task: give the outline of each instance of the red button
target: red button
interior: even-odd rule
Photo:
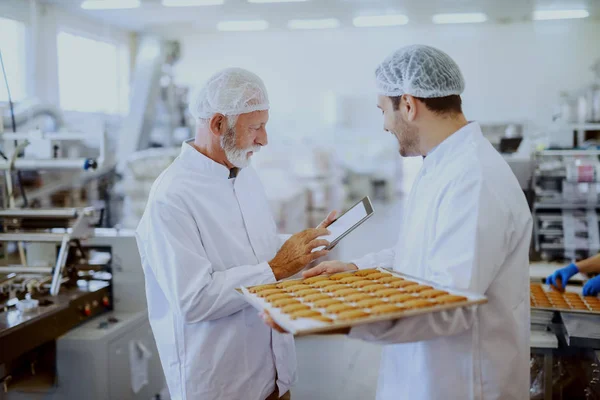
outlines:
[[[110,301],[108,297],[106,296],[104,296],[102,300],[103,305],[106,307],[108,307],[110,305]]]
[[[89,304],[87,304],[84,308],[84,313],[86,316],[90,316],[92,312],[91,313],[91,308]]]

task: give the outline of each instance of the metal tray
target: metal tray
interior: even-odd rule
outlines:
[[[468,292],[451,289],[443,287],[433,282],[415,277],[395,271],[383,268],[377,268],[378,271],[390,273],[395,276],[419,283],[431,286],[435,289],[446,290],[449,294],[467,297],[467,301],[442,305],[434,305],[431,307],[402,311],[381,315],[373,316],[369,316],[348,321],[334,321],[330,323],[313,320],[309,318],[301,318],[293,320],[287,315],[283,313],[277,308],[271,306],[267,301],[248,291],[251,287],[248,288],[244,287],[236,289],[241,296],[254,307],[260,311],[268,311],[274,321],[284,329],[295,336],[299,336],[322,333],[350,327],[382,321],[393,320],[401,318],[432,313],[447,310],[470,307],[488,302],[485,296]],[[323,314],[334,319],[336,315],[323,313]],[[302,279],[296,279],[296,281],[302,281]]]

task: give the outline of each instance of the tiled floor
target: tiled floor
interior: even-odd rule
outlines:
[[[349,339],[343,336],[313,336],[297,339],[299,383],[292,389],[292,399],[297,400],[367,400],[375,398],[381,348],[377,345]],[[348,261],[370,252],[393,246],[397,240],[402,214],[402,201],[398,200],[393,204],[374,204],[375,213],[371,219],[340,242],[336,249],[336,257]]]

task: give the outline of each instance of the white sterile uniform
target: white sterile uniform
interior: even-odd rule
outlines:
[[[228,179],[230,170],[203,155],[185,142],[181,153],[153,185],[145,212],[136,233],[144,271],[150,321],[171,395],[174,400],[263,400],[277,388],[281,394],[287,392],[296,379],[296,360],[293,337],[275,332],[262,321],[257,312],[233,290],[238,287],[275,282],[275,278],[267,261],[273,258],[283,242],[283,237],[276,235],[276,228],[263,188],[253,168],[243,168],[235,179]]]
[[[451,288],[456,288],[486,295],[489,303],[463,311],[442,312],[353,328],[349,336],[390,345],[384,346],[378,386],[377,400],[409,399],[414,400],[454,399],[458,400],[529,399],[529,336],[530,328],[528,255],[532,226],[531,215],[525,198],[515,176],[501,156],[483,136],[478,123],[471,123],[446,139],[425,158],[406,205],[400,238],[395,248],[368,255],[354,262],[361,268],[383,266]]]

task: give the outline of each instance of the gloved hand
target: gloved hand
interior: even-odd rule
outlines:
[[[583,295],[586,296],[596,296],[600,291],[600,276],[596,276],[586,282],[583,288]]]
[[[551,275],[546,278],[546,283],[551,285],[559,289],[563,290],[566,286],[569,279],[580,271],[574,263],[571,264],[563,268],[556,271]]]

